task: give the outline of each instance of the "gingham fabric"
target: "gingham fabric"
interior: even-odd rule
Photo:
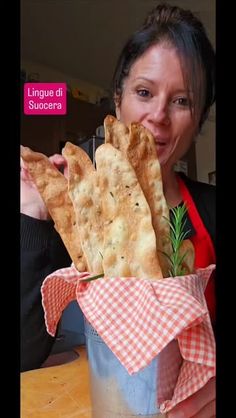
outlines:
[[[216,265],[211,265],[204,269],[198,269],[195,274],[159,280],[139,279],[132,277],[126,278],[118,277],[97,279],[88,283],[82,280],[94,274],[88,273],[80,273],[73,266],[58,270],[46,277],[41,288],[46,327],[49,334],[55,335],[57,325],[63,311],[69,302],[76,299],[87,319],[130,374],[134,373],[143,368],[173,340],[177,339],[183,362],[178,372],[177,381],[175,373],[171,372],[163,375],[158,384],[165,386],[171,384],[172,376],[176,383],[172,399],[157,399],[162,413],[169,411],[178,403],[200,389],[211,377],[215,376],[215,342],[204,294],[205,286]],[[173,364],[173,371],[177,366]]]

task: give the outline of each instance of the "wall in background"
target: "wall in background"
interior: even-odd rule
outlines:
[[[76,88],[80,88],[83,93],[87,96],[89,102],[94,104],[99,102],[101,98],[108,96],[108,92],[102,88],[93,84],[71,76],[62,72],[57,71],[52,68],[34,62],[22,60],[21,65],[21,69],[25,70],[27,75],[35,75],[35,76],[39,75],[39,80],[37,81],[44,82],[66,82],[71,89]],[[96,68],[93,70],[96,71]]]
[[[203,182],[208,183],[208,173],[214,171],[215,171],[215,162],[216,158],[215,143],[215,123],[214,108],[210,115],[209,120],[207,120],[203,126],[202,130],[202,134],[198,136],[196,144],[196,157],[197,175],[197,179]]]
[[[97,126],[103,122],[103,117],[106,113],[106,108],[102,109],[97,109],[94,113],[92,103],[98,102],[103,97],[107,97],[107,91],[100,87],[72,77],[70,75],[61,73],[51,68],[27,61],[22,61],[22,66],[26,71],[27,74],[39,74],[40,82],[66,82],[71,88],[80,87],[89,98],[90,103],[82,102],[78,103],[78,100],[70,100],[69,108],[72,112],[66,117],[53,117],[54,124],[50,116],[44,116],[37,129],[33,131],[33,125],[40,120],[38,116],[23,116],[22,139],[22,144],[38,148],[35,143],[39,141],[38,136],[41,135],[40,144],[42,148],[40,151],[44,152],[48,155],[53,152],[58,152],[58,142],[68,140],[68,131],[74,133],[78,136],[80,130],[89,135],[93,135]],[[187,157],[188,163],[188,173],[191,178],[208,183],[208,173],[215,170],[215,111],[214,107],[208,119],[203,126],[202,132],[198,137],[195,147],[192,147]],[[37,139],[32,137],[32,132],[37,132]],[[68,120],[69,126],[67,127],[66,120]],[[47,130],[48,135],[44,136]]]
[[[26,81],[32,81],[27,78],[35,77],[35,81],[44,82],[65,82],[70,87],[67,96],[67,115],[50,116],[46,115],[42,116],[21,114],[21,144],[29,147],[36,151],[44,153],[48,156],[60,152],[61,144],[70,141],[76,144],[82,138],[88,138],[95,135],[97,127],[103,124],[103,120],[108,113],[112,114],[109,101],[106,97],[107,93],[104,89],[94,85],[72,77],[45,66],[42,66],[36,63],[22,62],[22,70],[24,69],[26,73]],[[82,100],[73,96],[72,88],[79,88],[89,100]]]

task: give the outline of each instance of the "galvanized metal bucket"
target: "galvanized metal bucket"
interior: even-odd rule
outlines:
[[[170,344],[157,356],[152,361],[148,366],[133,375],[129,375],[127,371],[91,325],[85,318],[85,328],[86,342],[89,365],[92,408],[92,418],[132,418],[136,417],[149,418],[155,418],[164,417],[157,406],[158,388],[160,379],[168,370],[162,361],[170,360],[177,378],[179,368],[182,360],[178,348],[177,344]],[[161,397],[172,396],[173,390],[168,393],[164,393],[162,388]]]

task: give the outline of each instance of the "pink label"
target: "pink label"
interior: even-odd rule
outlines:
[[[67,110],[67,92],[66,83],[42,83],[39,82],[35,83],[24,83],[24,114],[29,115],[65,115]]]

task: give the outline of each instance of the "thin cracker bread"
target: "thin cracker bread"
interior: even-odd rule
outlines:
[[[185,270],[185,274],[191,274],[194,272],[195,256],[195,251],[193,243],[188,239],[184,239],[186,240],[183,240],[179,249],[179,255],[180,257],[184,255],[185,255],[182,264],[182,266]]]
[[[104,236],[103,265],[105,276],[135,276],[141,278],[147,278],[154,279],[163,278],[157,254],[155,233],[153,229],[150,209],[139,183],[134,170],[129,162],[120,151],[110,144],[104,144],[97,148],[95,156],[100,188],[102,199],[102,206],[104,222]]]
[[[103,272],[102,260],[103,244],[103,227],[100,192],[98,182],[97,174],[92,162],[86,152],[79,147],[69,142],[68,141],[62,151],[63,156],[66,158],[68,165],[69,194],[73,204],[82,247],[89,271],[98,274]]]
[[[121,151],[131,164],[134,169],[141,187],[148,203],[151,211],[153,228],[155,232],[158,255],[162,271],[164,277],[168,277],[170,268],[168,259],[163,253],[170,255],[172,251],[171,244],[169,238],[170,234],[169,219],[169,209],[163,191],[162,179],[161,174],[161,170],[157,154],[155,142],[152,133],[139,123],[132,123],[128,128],[114,117],[109,115],[104,119],[105,142],[110,143],[115,147]]]
[[[50,214],[54,222],[54,226],[61,237],[68,252],[76,268],[80,271],[85,271],[87,267],[86,264],[81,246],[72,203],[68,193],[68,184],[67,180],[64,176],[50,161],[44,154],[32,151],[29,147],[21,147],[21,156]]]

